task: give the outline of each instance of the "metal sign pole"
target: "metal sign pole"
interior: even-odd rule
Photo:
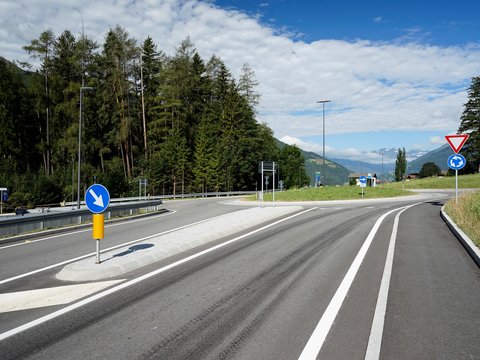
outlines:
[[[458,170],[455,170],[455,202],[457,205],[458,201]]]
[[[264,195],[263,191],[264,187],[263,185],[264,179],[263,180],[264,168],[264,164],[262,160],[261,167],[261,183],[262,181],[261,190],[261,206],[263,209],[263,199]]]
[[[273,206],[275,206],[275,162],[273,162]]]

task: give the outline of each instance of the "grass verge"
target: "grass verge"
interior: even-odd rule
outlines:
[[[275,193],[275,201],[314,201],[337,200],[349,200],[362,199],[362,192],[360,187],[356,186],[349,186],[333,187],[328,186],[326,187],[310,188],[294,189]],[[400,189],[386,188],[383,189],[379,187],[374,188],[368,187],[364,189],[363,199],[384,198],[411,195],[414,193],[406,191]],[[264,196],[264,201],[272,201],[273,193],[266,193]],[[255,196],[249,198],[249,200],[255,200]]]
[[[452,219],[469,237],[476,245],[478,247],[480,247],[480,190],[472,193],[466,193],[458,197],[458,202],[456,205],[454,199],[449,201],[446,205],[445,210],[446,212]]]
[[[392,183],[385,184],[385,188],[403,189],[455,189],[455,176],[450,176],[448,177],[434,177],[422,179],[409,180],[404,182]],[[480,188],[480,174],[471,174],[469,175],[462,175],[458,177],[458,188]]]

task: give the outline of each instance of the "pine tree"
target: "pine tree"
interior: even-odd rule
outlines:
[[[55,38],[54,33],[50,30],[42,32],[38,39],[33,39],[29,45],[22,47],[34,58],[41,60],[41,72],[44,77],[44,95],[43,104],[45,111],[45,127],[40,129],[41,132],[45,131],[45,143],[42,142],[41,147],[43,152],[45,173],[48,177],[51,169],[50,162],[51,153],[50,142],[50,97],[49,76],[51,69],[51,59]]]
[[[304,164],[305,160],[299,148],[295,145],[287,145],[281,150],[280,155],[280,162],[282,170],[282,177],[286,188],[301,187],[309,183],[309,179],[306,173]]]
[[[395,180],[398,182],[404,180],[406,173],[407,163],[406,156],[406,152],[405,148],[401,149],[399,147],[398,151],[395,166]]]
[[[471,172],[480,171],[480,76],[472,77],[472,81],[468,93],[468,99],[461,117],[461,122],[458,131],[461,133],[469,133],[469,138],[462,150],[462,152],[465,156],[467,160],[467,166],[464,171]]]

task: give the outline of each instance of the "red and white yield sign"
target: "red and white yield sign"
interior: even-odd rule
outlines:
[[[446,139],[449,144],[455,153],[458,153],[461,149],[467,140],[469,136],[468,134],[457,134],[455,135],[449,135],[445,136]]]

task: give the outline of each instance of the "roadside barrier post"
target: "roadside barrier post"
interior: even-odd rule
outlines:
[[[102,213],[100,214],[92,214],[92,219],[93,227],[92,236],[95,241],[96,239],[96,264],[100,264],[101,263],[100,258],[100,240],[104,238],[104,214]]]

